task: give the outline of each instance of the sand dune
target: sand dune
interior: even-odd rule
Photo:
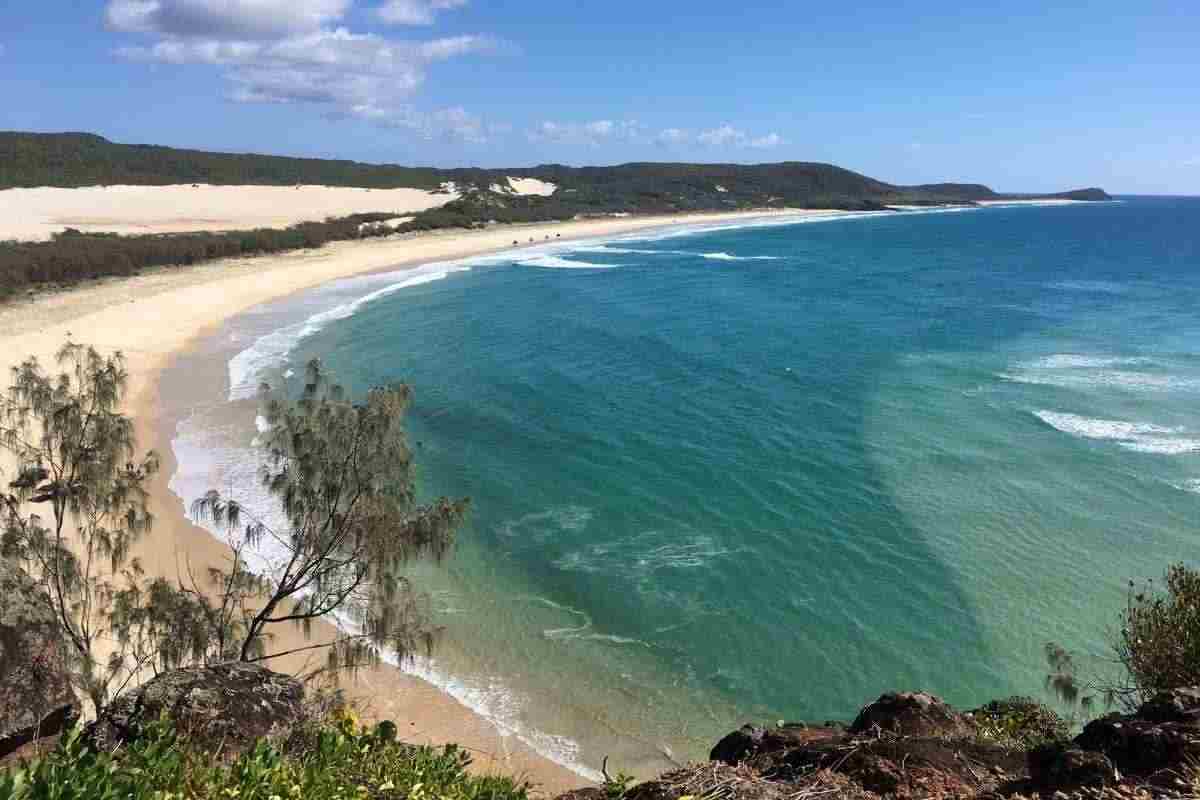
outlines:
[[[513,192],[520,195],[533,195],[548,196],[554,193],[557,188],[556,184],[551,183],[534,178],[520,178],[508,177],[508,183],[511,187]]]
[[[187,184],[166,186],[136,186],[122,185],[75,188],[20,188],[0,191],[0,239],[44,240],[67,228],[128,234],[244,229],[262,227],[284,227],[297,223],[356,213],[377,212],[393,213],[399,217],[442,205],[458,197],[453,193],[436,193],[418,189],[374,189],[320,186],[220,186]]]

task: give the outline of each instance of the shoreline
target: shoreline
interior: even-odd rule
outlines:
[[[761,211],[579,221],[380,240],[333,243],[321,249],[171,268],[47,294],[0,308],[0,366],[10,367],[31,354],[50,367],[54,353],[68,336],[103,350],[123,350],[129,371],[128,410],[133,415],[139,449],[156,449],[164,463],[150,488],[156,523],[152,536],[136,549],[149,577],[176,578],[183,569],[219,565],[229,554],[228,546],[188,520],[183,502],[168,487],[176,465],[171,443],[173,412],[163,396],[161,377],[173,361],[234,316],[269,301],[279,299],[344,278],[514,250],[513,237],[531,239],[525,246],[577,239],[623,235],[656,228],[724,223],[767,218],[801,219],[854,212],[830,211]],[[548,794],[576,787],[587,779],[541,756],[431,684],[385,665],[344,681],[350,698],[366,703],[368,715],[394,719],[410,740],[438,744],[457,742],[475,753],[478,768],[526,777]],[[297,673],[320,664],[311,657],[293,656],[273,662],[275,670]],[[277,631],[279,649],[304,642],[298,630]]]

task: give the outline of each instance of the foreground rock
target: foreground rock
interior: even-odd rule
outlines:
[[[234,754],[252,745],[257,738],[285,736],[304,719],[302,684],[295,679],[252,664],[234,662],[210,667],[187,668],[164,673],[118,699],[87,730],[86,737],[92,748],[110,750],[136,739],[148,725],[164,715],[173,722],[177,730],[199,746],[212,752]]]
[[[1166,778],[1191,766],[1200,765],[1200,687],[1178,689],[1159,694],[1141,706],[1135,715],[1112,714],[1089,723],[1075,741],[1080,748],[1103,753],[1124,773],[1145,778]]]
[[[1086,788],[1101,789],[1117,786],[1121,778],[1109,759],[1102,753],[1062,744],[1049,744],[1032,749],[1029,754],[1030,782],[1035,787],[1049,791],[1077,790]]]
[[[710,753],[709,760],[725,763],[733,766],[757,756],[781,752],[840,736],[845,730],[843,725],[833,722],[818,726],[811,726],[801,723],[791,723],[771,728],[747,725],[721,739]]]
[[[1115,715],[1090,723],[1076,740],[1068,740],[1067,725],[1053,711],[1025,697],[996,701],[964,714],[925,692],[888,693],[862,709],[851,725],[790,723],[772,727],[746,726],[725,736],[713,747],[708,763],[691,765],[631,788],[624,800],[686,800],[690,798],[718,798],[722,800],[794,800],[819,797],[828,800],[947,800],[953,799],[1132,800],[1200,798],[1200,687],[1165,693],[1144,704],[1135,715]],[[598,800],[602,792],[564,795],[560,800]]]
[[[936,696],[925,692],[891,692],[883,695],[877,700],[862,709],[849,729],[852,734],[868,734],[876,732],[909,737],[965,736],[974,732],[974,728],[970,721]]]
[[[79,711],[66,668],[67,647],[49,605],[39,601],[41,590],[31,578],[13,565],[0,560],[0,758],[5,756],[34,741],[59,734],[71,726],[78,719]]]

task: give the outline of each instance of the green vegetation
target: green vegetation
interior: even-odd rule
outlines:
[[[527,787],[509,778],[469,774],[470,755],[452,745],[441,749],[408,745],[395,740],[395,726],[387,721],[370,729],[360,728],[348,714],[341,719],[300,729],[280,743],[263,741],[230,762],[198,749],[164,722],[154,725],[147,734],[119,753],[97,753],[85,747],[77,730],[67,735],[49,756],[0,772],[0,800],[232,800],[527,800]]]
[[[1126,605],[1118,619],[1118,628],[1111,640],[1109,653],[1102,660],[1112,668],[1099,675],[1081,674],[1073,653],[1054,642],[1045,644],[1045,655],[1049,669],[1045,686],[1068,707],[1079,710],[1079,716],[1088,717],[1099,699],[1107,709],[1117,705],[1131,712],[1159,693],[1181,687],[1200,686],[1200,571],[1179,562],[1168,568],[1162,590],[1151,579],[1139,590],[1131,580]]]
[[[377,188],[406,187],[436,189],[442,179],[434,169],[368,165],[352,161],[296,158],[245,154],[225,154],[148,145],[116,144],[96,135],[84,133],[41,134],[0,131],[0,188],[48,186],[71,187],[98,185],[163,185],[185,183],[276,185],[315,184]]]
[[[292,250],[319,247],[328,242],[391,234],[391,229],[371,224],[394,216],[386,213],[375,213],[300,224],[286,229],[259,229],[233,232],[127,236],[85,233],[69,229],[47,242],[0,242],[0,300],[31,289],[59,287],[101,278],[129,276],[147,268],[188,265],[226,257],[262,255]]]
[[[1033,747],[1044,743],[1064,740],[1069,737],[1070,729],[1069,723],[1052,710],[1030,698],[1017,696],[1003,700],[994,700],[973,712],[973,718],[979,727],[981,737],[987,740],[1003,743],[1010,743],[1023,748]]]
[[[1114,648],[1117,659],[1130,678],[1127,686],[1110,687],[1110,691],[1129,704],[1136,704],[1147,700],[1158,692],[1179,687],[1200,685],[1200,572],[1181,564],[1170,566],[1165,577],[1165,592],[1150,582],[1140,591],[1131,585],[1127,605],[1122,615],[1121,625]]]
[[[70,647],[66,666],[72,682],[99,713],[131,683],[175,667],[232,660],[263,661],[283,654],[268,649],[272,625],[297,624],[308,634],[313,622],[337,613],[351,620],[356,629],[300,648],[327,650],[334,671],[376,663],[384,646],[403,657],[434,644],[423,597],[400,571],[413,558],[445,556],[468,502],[440,499],[426,505],[416,503],[413,460],[402,425],[412,392],[404,385],[372,389],[362,403],[351,402],[315,362],[309,364],[305,389],[295,400],[263,388],[263,413],[271,428],[263,437],[263,484],[278,502],[285,524],[274,528],[238,502],[212,491],[194,507],[226,528],[233,554],[228,569],[213,568],[196,578],[189,566],[177,582],[147,578],[130,549],[153,528],[146,484],[159,468],[155,453],[136,454],[132,419],[121,412],[128,377],[121,354],[103,356],[93,349],[70,341],[58,353],[59,374],[48,373],[32,357],[13,370],[10,388],[0,398],[0,445],[17,464],[0,501],[0,555],[21,567],[41,589],[32,600],[44,604]],[[269,537],[285,557],[265,575],[247,569],[245,551]],[[49,506],[47,518],[35,509]]]
[[[371,389],[362,403],[350,402],[341,386],[331,383],[317,360],[307,365],[305,388],[296,401],[263,386],[262,409],[267,428],[260,436],[263,453],[262,484],[278,502],[285,524],[275,527],[264,521],[268,510],[253,511],[214,490],[193,504],[193,514],[225,528],[233,555],[229,570],[211,570],[209,579],[221,602],[212,611],[216,624],[211,660],[261,661],[279,655],[266,647],[271,625],[297,623],[308,633],[312,622],[341,610],[357,633],[345,633],[310,647],[326,649],[333,669],[377,663],[384,646],[403,658],[418,649],[431,650],[435,631],[429,627],[424,600],[400,571],[412,559],[426,556],[441,560],[449,550],[454,530],[465,514],[468,501],[441,499],[423,506],[416,501],[413,455],[407,443],[402,424],[412,393],[405,385]],[[256,576],[247,569],[244,554],[267,538],[282,551],[281,565],[270,575]],[[203,603],[204,592],[193,584],[191,594]]]

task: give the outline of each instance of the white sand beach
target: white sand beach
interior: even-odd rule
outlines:
[[[157,270],[131,278],[115,279],[0,306],[0,368],[6,369],[33,354],[48,366],[67,336],[106,351],[120,350],[127,356],[129,375],[129,412],[135,416],[139,447],[158,449],[165,462],[151,489],[156,528],[139,553],[149,574],[175,579],[186,561],[194,570],[223,563],[229,554],[227,546],[187,520],[182,500],[167,487],[174,467],[159,388],[159,375],[172,358],[224,321],[259,304],[347,276],[511,249],[515,239],[524,242],[616,235],[664,225],[731,221],[747,217],[819,215],[842,212],[778,211],[664,217],[605,219],[337,243],[315,250]],[[351,692],[373,715],[394,719],[408,738],[436,743],[458,742],[474,751],[478,768],[526,776],[548,794],[586,783],[581,777],[542,757],[433,686],[388,666],[358,675]],[[188,192],[175,186],[135,191],[140,206],[127,206],[123,217],[129,226],[165,226],[196,211],[196,206],[175,207],[175,197]],[[43,218],[60,220],[76,214],[99,220],[101,199],[125,196],[116,190],[26,190],[64,198],[59,211],[43,205]],[[253,205],[252,218],[265,221],[273,214],[308,215],[295,207],[274,208],[271,199],[291,190],[257,191],[269,187],[229,188],[221,194]],[[275,669],[297,672],[307,667],[302,655],[272,662]],[[299,631],[278,631],[280,650],[303,643]],[[244,218],[228,211],[222,219],[236,228]],[[417,203],[447,198],[397,194]],[[8,191],[0,194],[5,210],[15,203]],[[377,210],[380,204],[372,191],[365,206]]]

